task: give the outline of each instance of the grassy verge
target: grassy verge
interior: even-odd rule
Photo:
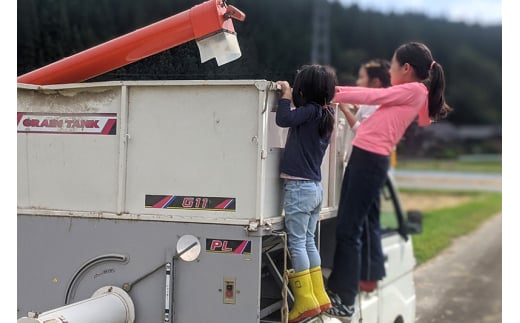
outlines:
[[[435,160],[400,160],[397,162],[396,169],[409,170],[425,170],[463,172],[499,173],[502,173],[502,163],[499,161],[469,161],[447,160]]]
[[[423,263],[436,255],[451,244],[453,239],[464,235],[478,228],[484,221],[501,212],[502,208],[502,194],[494,192],[480,192],[476,193],[466,193],[472,196],[470,201],[451,207],[435,209],[427,211],[423,211],[423,233],[413,236],[414,251],[417,261],[417,265]]]

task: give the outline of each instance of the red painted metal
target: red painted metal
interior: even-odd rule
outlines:
[[[245,16],[241,11],[232,6],[227,5],[224,0],[210,0],[195,6],[190,9],[137,30],[81,52],[20,76],[16,79],[18,83],[41,85],[72,83],[81,82],[107,72],[193,40],[203,38],[222,30],[235,32],[231,18],[243,21]]]

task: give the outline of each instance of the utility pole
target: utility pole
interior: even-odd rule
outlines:
[[[313,0],[313,28],[312,32],[311,55],[311,63],[316,64],[322,64],[326,65],[330,64],[330,10],[328,0]]]

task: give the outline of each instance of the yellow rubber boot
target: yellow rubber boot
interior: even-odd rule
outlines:
[[[298,322],[304,319],[318,315],[321,313],[320,306],[314,295],[312,281],[310,275],[310,271],[306,270],[296,273],[291,269],[288,276],[289,280],[289,284],[294,297],[294,304],[288,315],[288,322],[291,323]]]
[[[313,292],[320,306],[321,311],[325,311],[332,308],[331,302],[325,290],[322,272],[320,266],[317,266],[310,269],[310,274],[313,287]]]

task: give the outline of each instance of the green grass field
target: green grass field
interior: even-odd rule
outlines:
[[[451,197],[460,197],[463,202],[453,206],[434,208],[422,211],[423,215],[423,233],[412,236],[417,265],[430,259],[449,246],[455,238],[468,234],[479,227],[483,222],[502,211],[502,192],[497,192],[438,191],[418,190],[403,190],[409,198],[439,195],[447,195]],[[492,173],[502,173],[502,163],[500,157],[493,160],[476,159],[470,160],[397,160],[396,169],[411,170],[446,171]]]
[[[502,173],[502,165],[501,161],[470,161],[448,160],[399,160],[398,158],[396,169],[411,170],[422,170],[445,171],[473,172],[492,173]]]
[[[454,239],[467,234],[478,228],[484,221],[501,212],[502,208],[502,194],[494,192],[457,192],[457,194],[470,196],[469,200],[461,204],[451,207],[435,209],[427,211],[423,211],[423,233],[412,236],[417,264],[420,264],[430,259],[449,246]],[[425,192],[416,192],[410,194],[425,194]]]

